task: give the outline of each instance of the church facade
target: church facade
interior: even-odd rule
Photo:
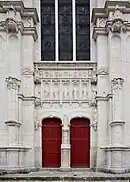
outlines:
[[[130,172],[130,117],[129,113],[130,103],[130,89],[129,85],[130,75],[130,5],[129,1],[81,0],[40,0],[24,0],[22,1],[0,1],[0,107],[0,169],[9,170],[17,170],[53,169],[59,169],[65,171],[90,168],[99,171],[118,173]]]

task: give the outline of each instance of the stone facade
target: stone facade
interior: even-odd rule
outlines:
[[[123,173],[130,171],[130,135],[129,112],[130,102],[129,95],[130,91],[129,87],[130,79],[130,64],[129,60],[130,54],[130,38],[129,34],[130,30],[130,3],[127,1],[107,1],[103,0],[91,1],[91,60],[80,62],[41,62],[40,57],[41,52],[40,49],[41,44],[40,35],[40,0],[26,0],[21,1],[0,1],[0,98],[0,168],[8,170],[13,169],[34,169],[42,167],[41,125],[44,118],[51,118],[56,117],[62,119],[62,135],[61,158],[61,170],[70,170],[70,120],[76,117],[82,117],[89,118],[91,135],[90,140],[90,167],[100,171],[105,171],[117,173]]]

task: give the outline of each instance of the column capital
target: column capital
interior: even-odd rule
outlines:
[[[112,90],[118,90],[122,88],[124,81],[124,79],[119,77],[120,78],[115,78],[111,81],[112,85]]]
[[[17,90],[19,88],[20,84],[20,80],[17,79],[13,77],[8,76],[10,77],[6,78],[5,82],[7,83],[7,87],[10,89],[14,89]]]

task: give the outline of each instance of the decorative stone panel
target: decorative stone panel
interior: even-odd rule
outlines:
[[[48,64],[43,63],[43,64],[36,63],[35,66],[34,77],[36,85],[36,88],[40,83],[40,93],[35,92],[36,99],[35,102],[37,106],[39,102],[41,99],[41,103],[58,103],[62,106],[63,103],[69,103],[70,105],[73,103],[80,103],[78,104],[87,103],[92,103],[92,99],[94,92],[91,95],[91,84],[96,84],[97,79],[96,76],[97,72],[96,69],[96,65],[95,63],[85,64],[80,63],[79,65],[71,64],[70,65],[66,64],[60,64],[54,63],[53,66]]]

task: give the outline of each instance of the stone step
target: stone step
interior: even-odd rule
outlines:
[[[3,181],[11,182],[9,181],[13,182],[17,181],[22,182],[28,181],[29,182],[39,182],[43,181],[54,182],[58,181],[60,182],[64,181],[65,182],[74,182],[78,181],[81,182],[85,181],[98,182],[98,181],[105,182],[130,182],[130,173],[124,174],[112,174],[96,172],[88,171],[80,171],[72,172],[74,171],[69,172],[51,171],[45,171],[41,170],[43,171],[34,172],[30,172],[27,174],[10,174],[0,175],[0,182],[5,182]]]

